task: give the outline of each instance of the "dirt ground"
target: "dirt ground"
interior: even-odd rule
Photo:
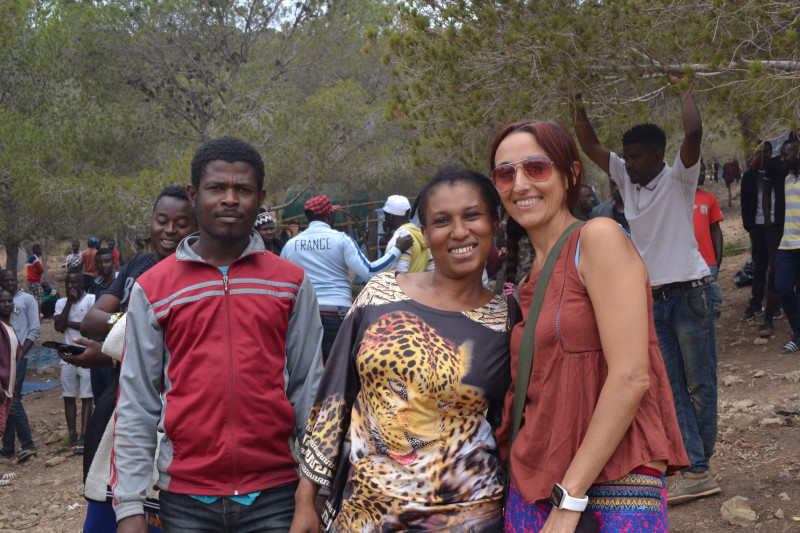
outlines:
[[[712,469],[722,490],[719,495],[669,508],[670,529],[675,533],[737,531],[741,529],[724,521],[719,511],[724,501],[742,495],[758,517],[755,527],[769,533],[800,531],[800,354],[780,355],[780,347],[791,334],[785,319],[775,321],[775,335],[764,344],[755,344],[759,321],[739,322],[749,298],[749,288],[737,288],[733,283],[734,274],[746,261],[746,253],[725,258],[720,274],[724,297],[723,314],[717,326],[719,394],[719,434]],[[29,417],[39,455],[25,464],[0,463],[3,471],[16,473],[18,477],[11,485],[0,488],[0,531],[80,532],[86,509],[81,483],[82,459],[64,447],[66,431],[60,387],[24,396],[24,405]],[[747,235],[740,225],[738,191],[734,187],[734,208],[727,208],[727,190],[720,184],[712,184],[706,189],[718,195],[726,220],[722,225],[726,242],[747,244]],[[60,268],[61,250],[48,259],[50,278],[63,293],[63,274]],[[58,380],[57,368],[40,373],[29,368],[28,381]],[[53,328],[51,319],[43,322],[41,341],[62,338]],[[21,274],[20,287],[27,287]]]

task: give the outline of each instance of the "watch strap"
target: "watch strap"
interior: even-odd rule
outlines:
[[[568,492],[564,487],[557,483],[554,485],[560,489],[561,493],[561,500],[557,508],[567,510],[579,512],[583,512],[586,508],[588,504],[588,496],[584,496],[583,498],[577,498],[570,496]]]

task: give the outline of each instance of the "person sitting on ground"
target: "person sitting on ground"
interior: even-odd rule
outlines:
[[[78,241],[73,241],[71,245],[72,253],[67,255],[65,260],[61,266],[69,270],[74,270],[82,268],[80,245]]]
[[[60,361],[65,414],[69,435],[69,444],[76,453],[83,453],[85,442],[85,435],[92,412],[93,399],[90,370],[83,368],[79,368],[69,363],[70,356],[59,351]],[[55,307],[54,328],[65,336],[65,343],[72,345],[77,345],[75,340],[81,337],[79,329],[81,321],[95,302],[94,295],[86,293],[83,289],[83,278],[80,271],[68,271],[65,280],[65,291],[67,296],[58,300]],[[76,395],[81,397],[81,434],[77,435],[76,420],[77,412]]]
[[[592,209],[589,218],[590,220],[601,216],[614,219],[630,236],[630,227],[624,213],[624,205],[619,188],[614,180],[609,179],[609,189],[611,194],[611,198],[605,202]]]
[[[262,208],[260,208],[259,213],[256,219],[255,227],[262,239],[266,250],[276,255],[280,255],[281,251],[283,248],[283,244],[275,234],[275,230],[274,219],[269,212]]]
[[[384,217],[384,232],[392,236],[386,246],[387,251],[396,245],[398,238],[408,234],[414,239],[410,248],[404,251],[391,267],[391,271],[402,273],[430,271],[434,269],[433,259],[420,230],[409,218],[410,204],[406,197],[399,195],[393,195],[388,197],[383,207]]]
[[[14,310],[13,294],[4,288],[0,288],[0,328],[0,386],[2,390],[0,404],[0,436],[2,436],[13,401],[14,395],[16,371],[16,365],[22,357],[22,347],[13,328],[10,324],[11,316]],[[9,484],[16,476],[12,473],[5,473],[0,476],[0,486]]]
[[[28,257],[26,266],[27,278],[30,293],[32,294],[37,302],[40,313],[43,301],[43,295],[41,285],[42,276],[44,272],[44,267],[41,260],[42,248],[41,244],[34,244],[32,248],[32,254]]]
[[[43,294],[43,302],[41,312],[44,319],[53,318],[56,301],[61,298],[58,289],[51,286],[47,280],[43,280],[41,283]]]
[[[723,219],[718,201],[715,195],[699,188],[704,185],[706,168],[701,157],[700,164],[700,169],[694,202],[693,223],[695,238],[698,244],[698,249],[709,268],[712,276],[717,279],[723,256],[723,236],[720,224]]]
[[[505,473],[498,459],[493,430],[509,378],[508,332],[511,326],[507,299],[482,287],[482,274],[498,228],[498,197],[487,177],[477,172],[449,166],[437,172],[420,193],[416,201],[424,239],[434,257],[435,270],[415,273],[384,273],[373,278],[355,301],[337,338],[311,412],[301,457],[302,477],[296,495],[296,509],[290,533],[319,533],[320,519],[313,504],[321,485],[332,488],[321,519],[333,531],[417,531],[492,533],[502,531],[502,504]]]

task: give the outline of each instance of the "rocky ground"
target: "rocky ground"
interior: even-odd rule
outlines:
[[[719,368],[719,438],[711,467],[723,492],[719,495],[669,508],[670,529],[675,533],[739,531],[742,526],[731,524],[721,510],[732,497],[748,498],[737,505],[727,504],[745,527],[771,533],[800,531],[800,354],[780,355],[780,348],[790,335],[785,319],[776,322],[776,335],[762,343],[757,336],[759,321],[739,322],[749,297],[749,288],[736,288],[733,282],[734,273],[745,263],[745,253],[725,258],[720,275],[724,296],[723,316],[718,324]],[[10,485],[0,488],[0,531],[80,532],[86,508],[81,485],[82,457],[74,455],[65,446],[66,431],[60,387],[26,396],[24,404],[30,418],[39,455],[25,464],[0,463],[3,470],[16,472],[18,478]],[[734,194],[734,208],[723,207],[723,230],[728,247],[735,250],[737,241],[744,245],[748,241],[739,221],[738,200]],[[28,381],[58,380],[57,368],[41,372],[29,369]],[[52,280],[63,290],[63,278],[56,257],[48,262]],[[52,329],[52,320],[44,322],[42,340],[63,338]],[[727,192],[719,183],[707,188],[717,194],[723,206],[727,206]]]

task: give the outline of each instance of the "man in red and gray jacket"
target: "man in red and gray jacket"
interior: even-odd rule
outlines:
[[[157,459],[163,530],[288,531],[294,510],[294,494],[298,479],[291,448],[301,436],[322,371],[320,346],[322,331],[315,293],[302,269],[265,251],[261,237],[252,229],[264,193],[264,163],[251,145],[229,136],[204,143],[194,156],[187,193],[196,215],[199,233],[183,239],[175,253],[140,276],[131,291],[117,409],[112,466],[114,505],[120,532],[147,532],[142,508],[150,479],[156,446],[156,431],[163,432]]]

